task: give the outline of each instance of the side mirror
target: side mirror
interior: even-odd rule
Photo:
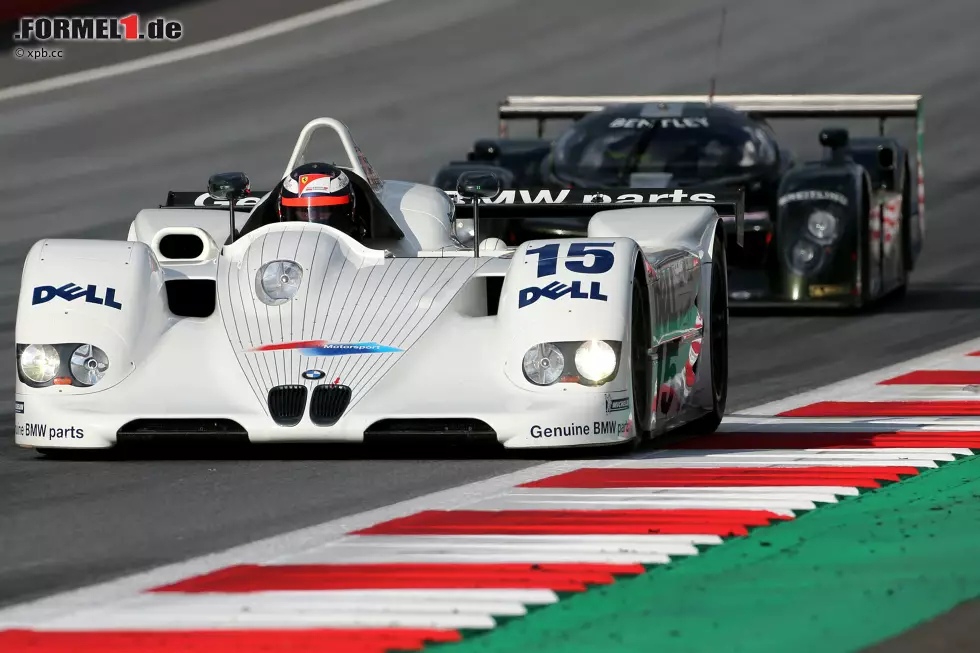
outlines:
[[[476,203],[481,199],[493,199],[500,193],[501,185],[499,178],[493,172],[473,170],[462,173],[457,180],[456,191],[460,197],[472,200]]]
[[[496,161],[500,155],[500,149],[496,140],[483,139],[475,142],[471,152],[468,154],[468,160],[475,161]]]
[[[891,147],[885,146],[879,146],[877,153],[877,162],[879,167],[883,170],[893,170],[895,165],[895,152]]]
[[[250,185],[248,177],[243,172],[216,173],[208,179],[208,194],[212,199],[228,201],[229,211],[229,243],[234,243],[237,236],[235,217],[235,201],[245,197],[250,193]]]
[[[242,172],[232,172],[228,173],[218,173],[211,176],[208,182],[208,193],[211,198],[217,200],[223,200],[232,202],[247,196],[250,192],[250,183],[248,177]]]
[[[491,171],[472,170],[464,172],[458,177],[456,189],[459,197],[471,200],[473,204],[473,221],[474,257],[479,258],[480,241],[479,206],[481,199],[493,199],[501,192],[501,180]]]
[[[849,134],[847,130],[842,128],[826,128],[821,131],[819,137],[821,145],[833,149],[843,148],[849,143]]]

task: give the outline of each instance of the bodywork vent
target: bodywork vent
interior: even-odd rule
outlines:
[[[269,392],[268,399],[268,405],[271,416],[276,423],[282,426],[294,426],[300,422],[306,407],[307,393],[307,387],[303,385],[281,385],[272,388]]]
[[[138,419],[123,425],[117,432],[117,443],[122,444],[155,441],[185,441],[202,440],[244,444],[248,442],[248,434],[242,426],[233,420],[216,418],[172,419],[163,418],[159,419]]]
[[[416,419],[384,419],[374,423],[364,432],[365,441],[375,442],[385,440],[403,441],[407,439],[417,439],[434,442],[454,441],[461,443],[475,443],[488,444],[497,442],[497,434],[490,426],[481,420],[466,418],[420,418]]]
[[[319,426],[330,426],[336,423],[344,413],[350,401],[352,394],[351,389],[345,385],[331,385],[319,385],[314,388],[310,404],[310,417],[312,422]]]
[[[208,279],[173,279],[165,282],[170,311],[175,315],[183,317],[208,317],[214,313],[216,302],[216,281]]]

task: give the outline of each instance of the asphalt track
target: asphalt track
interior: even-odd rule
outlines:
[[[0,355],[12,360],[16,301],[23,255],[38,237],[125,237],[128,222],[139,209],[161,202],[167,189],[200,189],[211,171],[243,169],[258,189],[275,183],[300,127],[313,116],[328,115],[345,120],[383,177],[425,181],[439,162],[463,154],[473,137],[494,134],[496,101],[508,93],[567,93],[705,92],[708,85],[721,3],[695,0],[683,3],[617,0],[602,5],[551,0],[486,2],[482,0],[396,0],[390,4],[225,52],[80,86],[0,103],[0,215],[5,233],[0,249]],[[976,335],[980,327],[980,229],[975,221],[980,163],[972,138],[980,85],[974,69],[980,50],[973,28],[980,16],[976,2],[754,0],[729,6],[718,92],[912,92],[926,94],[927,248],[907,298],[864,316],[787,316],[733,318],[730,408],[744,408],[909,358]],[[9,413],[0,424],[8,443],[0,447],[0,603],[7,604],[219,549],[534,464],[537,456],[295,447],[202,457],[194,453],[92,462],[49,461],[13,446]],[[28,81],[22,69],[45,64],[7,61],[0,64],[0,85]],[[210,0],[209,30],[218,30],[214,15],[242,8],[238,0]],[[0,387],[12,399],[10,376]],[[33,78],[51,75],[50,63]],[[120,55],[106,49],[106,63]]]

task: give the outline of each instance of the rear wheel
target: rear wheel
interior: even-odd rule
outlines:
[[[858,239],[858,255],[859,263],[858,278],[860,285],[859,303],[853,308],[860,310],[873,299],[871,291],[871,241],[870,212],[871,208],[870,199],[865,192],[862,192],[861,203],[861,216],[858,222],[861,233]]]
[[[902,208],[899,227],[900,260],[898,264],[898,284],[892,295],[896,298],[901,298],[905,296],[907,291],[910,271],[913,266],[913,258],[911,248],[911,212],[909,178],[907,165],[903,174],[902,187],[903,191],[902,202]]]
[[[707,306],[699,306],[703,315],[707,307],[707,318],[711,381],[712,406],[709,412],[691,422],[682,429],[684,433],[699,434],[712,434],[721,422],[724,415],[727,401],[728,379],[728,328],[729,316],[727,270],[727,260],[724,241],[716,238],[714,255],[712,263],[711,290]]]
[[[901,299],[905,297],[907,293],[908,287],[909,274],[907,266],[908,263],[907,254],[903,246],[900,253],[901,259],[899,262],[900,270],[900,278],[896,287],[891,293],[893,299]],[[904,234],[907,228],[907,224],[903,222],[900,228]]]

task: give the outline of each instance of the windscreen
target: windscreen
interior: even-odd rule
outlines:
[[[664,184],[682,185],[726,177],[753,173],[758,167],[770,165],[776,158],[774,145],[760,128],[726,117],[693,116],[670,118],[651,118],[616,116],[604,112],[585,117],[557,141],[554,150],[554,171],[557,177],[574,182],[615,186],[629,186],[633,175],[663,175]]]

